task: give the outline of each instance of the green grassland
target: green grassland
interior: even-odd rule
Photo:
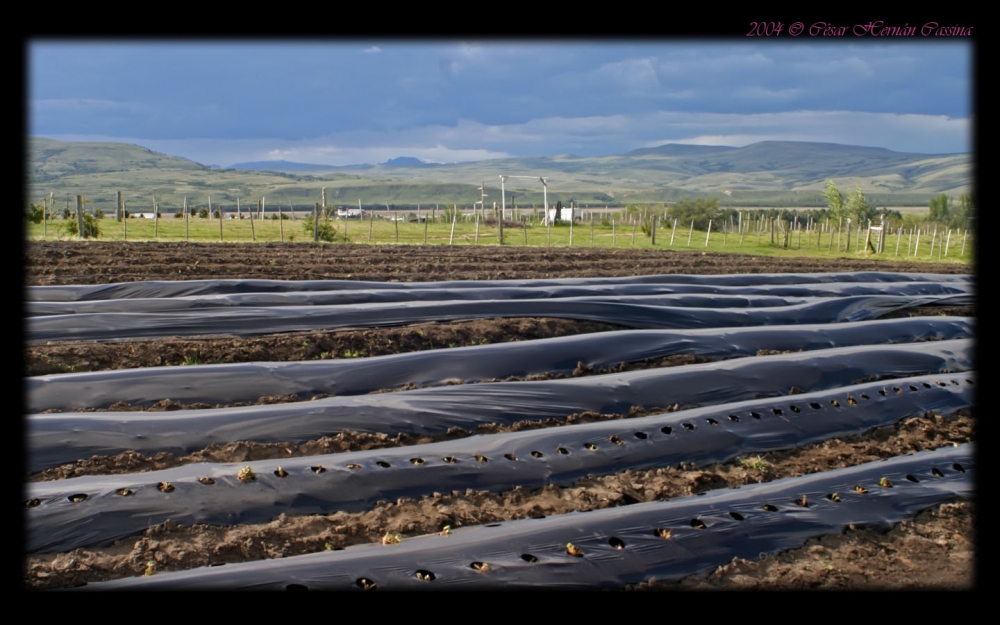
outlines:
[[[865,231],[859,245],[857,229],[851,233],[849,247],[847,233],[794,231],[789,234],[787,245],[780,231],[775,234],[775,243],[771,242],[770,231],[737,233],[714,230],[710,233],[682,227],[657,228],[655,246],[639,226],[626,223],[579,222],[548,227],[530,219],[530,212],[521,215],[526,227],[504,226],[504,245],[591,248],[647,249],[722,252],[770,256],[836,258],[872,258],[926,262],[951,262],[971,265],[974,257],[974,235],[959,232],[930,234],[890,233],[885,240],[883,253],[877,254],[865,249]],[[303,212],[299,212],[296,219],[241,219],[194,218],[178,219],[171,215],[158,220],[133,218],[121,221],[110,218],[99,219],[100,241],[179,241],[252,243],[279,242],[313,242],[312,232],[304,228]],[[331,243],[423,245],[499,245],[499,232],[496,226],[478,225],[471,219],[456,219],[452,234],[452,223],[443,220],[419,222],[394,221],[381,216],[374,219],[335,219],[330,221],[336,231],[337,242]],[[67,234],[66,220],[54,219],[42,224],[27,224],[27,240],[79,240],[78,236]]]

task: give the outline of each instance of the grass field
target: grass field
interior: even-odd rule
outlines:
[[[526,227],[505,227],[504,244],[508,246],[650,249],[723,252],[783,257],[840,257],[873,258],[876,254],[864,248],[866,234],[863,230],[859,246],[858,230],[851,231],[849,245],[847,232],[792,232],[786,248],[781,232],[777,232],[772,245],[770,232],[726,233],[716,230],[709,233],[682,227],[657,229],[655,246],[640,227],[624,224],[614,226],[588,222],[547,227],[536,222]],[[131,218],[122,223],[110,218],[100,219],[100,240],[230,242],[312,242],[312,233],[306,231],[303,220],[247,220],[191,218],[188,223],[171,215],[157,220]],[[479,224],[478,229],[474,221],[459,220],[454,224],[441,222],[413,223],[377,218],[373,220],[332,220],[338,236],[352,243],[423,245],[498,245],[498,228]],[[887,234],[883,252],[878,258],[972,264],[974,253],[973,235],[953,231],[949,239],[947,233],[895,234]],[[27,240],[79,240],[66,232],[67,221],[56,219],[44,224],[27,224]]]

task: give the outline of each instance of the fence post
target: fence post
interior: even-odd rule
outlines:
[[[253,215],[251,212],[250,217],[250,223],[252,239],[255,243],[255,231]],[[258,204],[258,214],[260,214],[260,208],[262,200]],[[221,214],[221,207],[220,212]]]
[[[278,209],[278,213],[279,233],[280,241],[282,242],[284,241],[283,236],[283,213],[279,203]],[[347,234],[346,229],[346,221],[345,224],[345,239]]]
[[[968,232],[967,228],[966,230],[965,228],[963,236],[963,241],[961,250],[960,254],[964,256],[964,250],[967,238]]]
[[[154,224],[154,239],[158,239],[158,217],[159,213],[157,204],[154,195],[153,197]]]
[[[708,247],[711,230],[713,221],[714,220],[710,219],[706,236],[706,240],[705,245],[706,249]]]
[[[455,227],[457,220],[457,205],[453,213],[453,219],[452,223],[450,236],[449,241],[449,246],[453,245],[453,242]]]
[[[651,246],[655,246],[656,242],[655,240],[656,234],[656,228],[658,216],[654,214],[651,219]]]
[[[370,226],[369,231],[368,242],[371,243],[372,239],[373,230],[374,210],[370,212]]]
[[[319,228],[319,217],[320,207],[318,202],[314,206],[314,211],[313,215],[314,223],[314,242],[318,242]]]
[[[693,230],[694,220],[692,220],[690,225],[688,241],[687,242],[687,247],[691,247],[691,239],[693,235]]]
[[[123,206],[123,196],[121,191],[117,191],[116,216],[117,221],[121,221],[124,215]]]
[[[123,221],[122,219],[123,225],[123,241],[127,241],[127,208],[123,200]]]
[[[574,224],[575,220],[574,215],[575,210],[571,207],[570,231],[569,236],[569,247],[572,247],[573,243],[573,236]]]
[[[427,244],[428,222],[428,218],[425,214],[424,217],[424,223],[423,244],[425,245]],[[346,228],[345,230],[345,236],[346,234]]]
[[[83,212],[83,200],[82,195],[77,195],[77,204],[76,209],[78,225],[78,235],[82,238],[86,239],[87,238],[85,229],[84,225]]]
[[[189,227],[190,217],[185,195],[183,202],[183,211],[185,222],[185,241],[189,241]],[[123,214],[124,216],[124,209]]]
[[[394,211],[393,215],[393,219],[395,226],[395,242],[398,246],[399,240],[398,223],[398,212]]]

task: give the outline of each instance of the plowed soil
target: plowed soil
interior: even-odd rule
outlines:
[[[590,477],[568,487],[518,488],[501,494],[466,490],[386,503],[361,513],[277,518],[267,524],[220,527],[184,527],[168,522],[108,548],[31,556],[25,559],[24,582],[28,588],[65,588],[90,582],[215,564],[281,557],[378,541],[388,532],[409,536],[439,532],[446,528],[659,500],[710,490],[833,469],[976,439],[974,414],[948,419],[930,414],[862,435],[709,467],[685,466]],[[415,281],[621,276],[669,273],[700,274],[858,271],[970,273],[969,266],[845,259],[825,260],[631,250],[411,247],[292,244],[214,244],[37,242],[25,247],[25,279],[27,285],[96,284],[142,280],[181,280],[223,278]],[[894,589],[909,588],[972,589],[974,582],[974,503],[960,502],[936,507],[884,534],[862,528],[823,538],[766,560],[723,563],[715,573],[672,584],[653,582],[637,585],[636,590],[703,589]],[[607,324],[555,319],[488,319],[422,324],[398,328],[322,331],[246,338],[176,339],[114,343],[59,343],[25,346],[25,375],[197,363],[275,361],[369,356],[446,347],[542,338],[620,329]],[[239,462],[265,458],[303,456],[429,442],[394,432],[367,434],[345,432],[301,445],[234,442],[178,458],[163,453],[151,458],[132,452],[109,458],[82,458],[74,463],[25,478],[32,481],[70,478],[77,475],[151,471],[189,462]],[[584,414],[544,423],[481,427],[477,433],[455,429],[443,438],[634,416]],[[633,364],[629,368],[676,366],[694,362],[687,356]],[[973,315],[971,307],[903,313]],[[149,411],[208,406],[182,406],[165,398]],[[294,400],[286,397],[261,397],[256,404]],[[602,373],[579,368],[573,376]]]

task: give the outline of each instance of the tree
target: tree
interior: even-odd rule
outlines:
[[[553,225],[558,225],[561,217],[562,205],[561,201],[557,201],[555,209],[555,215],[553,221]]]
[[[876,209],[868,204],[864,194],[858,186],[855,192],[849,194],[846,209],[848,215],[859,224],[865,224],[870,220],[874,219],[877,213]]]
[[[933,222],[946,223],[950,220],[951,214],[950,198],[945,194],[941,194],[930,200],[929,215],[929,219]]]
[[[964,193],[959,196],[959,205],[954,218],[955,226],[959,228],[971,228],[975,218],[976,207],[974,194],[970,193]]]
[[[719,200],[715,198],[701,198],[694,200],[687,198],[682,198],[669,208],[667,212],[669,218],[676,219],[681,223],[689,223],[693,221],[696,229],[704,231],[708,229],[709,220],[718,220],[721,214],[718,204]]]
[[[841,220],[844,216],[844,199],[842,195],[835,185],[833,181],[828,179],[826,190],[823,195],[827,200],[830,217],[835,220]]]

